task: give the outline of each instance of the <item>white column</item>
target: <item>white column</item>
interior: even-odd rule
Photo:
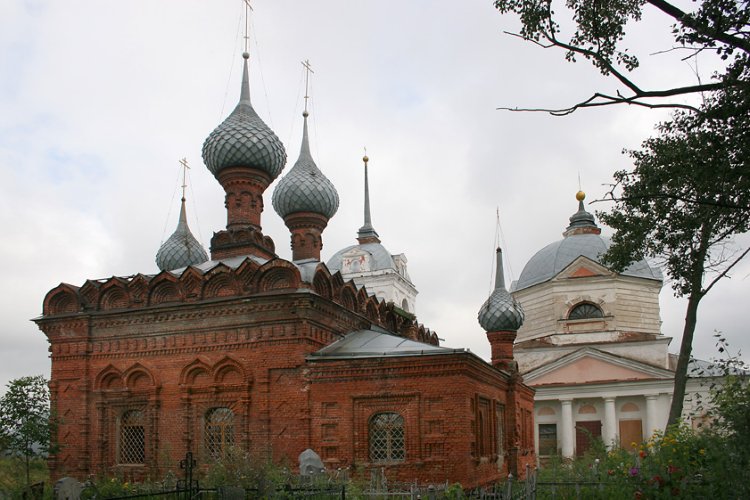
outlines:
[[[658,427],[658,410],[657,405],[658,399],[658,395],[646,395],[646,412],[644,424],[644,440],[648,440]]]
[[[570,399],[560,401],[561,405],[561,453],[564,458],[574,458],[574,427],[572,409],[572,400]]]
[[[617,432],[617,425],[615,401],[615,397],[604,398],[604,409],[603,436],[604,445],[611,449],[616,444]]]

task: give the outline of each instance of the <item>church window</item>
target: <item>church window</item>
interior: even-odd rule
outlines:
[[[556,424],[539,424],[538,428],[539,434],[539,456],[549,456],[557,454],[557,428]]]
[[[231,409],[223,407],[211,408],[206,414],[205,419],[205,425],[204,440],[206,451],[211,458],[218,459],[224,457],[227,453],[229,449],[234,443],[234,414]]]
[[[393,412],[376,413],[370,420],[369,425],[369,452],[371,462],[402,462],[405,458],[405,444],[404,419],[400,414]]]
[[[568,316],[569,320],[589,319],[596,318],[603,318],[603,313],[601,309],[597,306],[593,304],[589,303],[582,303],[575,306],[570,312]]]
[[[119,458],[119,463],[124,464],[143,464],[145,461],[145,433],[143,412],[139,410],[130,410],[123,414],[120,421]]]

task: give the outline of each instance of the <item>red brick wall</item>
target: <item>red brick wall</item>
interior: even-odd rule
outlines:
[[[109,474],[116,468],[130,477],[157,476],[177,464],[189,449],[205,464],[203,417],[210,408],[227,406],[234,412],[235,443],[257,454],[268,453],[275,461],[296,465],[298,454],[308,447],[319,453],[330,467],[385,467],[388,480],[458,481],[469,487],[503,478],[512,467],[511,458],[518,456],[518,465],[533,460],[533,453],[522,455],[514,422],[522,412],[533,408],[532,392],[469,353],[459,352],[450,355],[307,362],[306,356],[352,331],[369,327],[370,319],[339,304],[336,294],[331,301],[312,292],[281,290],[241,296],[217,297],[187,302],[104,310],[95,307],[74,312],[67,306],[56,315],[53,305],[38,323],[51,342],[52,376],[51,386],[55,407],[62,420],[58,436],[62,450],[49,461],[53,478],[69,475],[83,479],[90,473]],[[367,420],[377,411],[397,411],[405,417],[406,460],[398,465],[369,463]],[[500,468],[496,452],[479,456],[477,442],[477,398],[505,406],[505,453]],[[118,418],[129,409],[141,409],[145,416],[145,466],[117,466]],[[94,298],[96,285],[86,284],[80,294]],[[365,311],[365,301],[349,307]],[[52,292],[45,308],[57,297]],[[533,450],[533,441],[524,445]]]

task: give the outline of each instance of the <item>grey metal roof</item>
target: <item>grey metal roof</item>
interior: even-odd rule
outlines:
[[[157,252],[155,260],[160,270],[173,270],[205,262],[208,258],[206,251],[190,231],[186,219],[185,199],[182,198],[181,208],[178,225],[175,231],[161,246]]]
[[[309,359],[381,357],[396,356],[435,355],[449,354],[466,351],[446,348],[411,340],[394,335],[386,330],[373,325],[371,329],[361,330],[350,333],[343,338],[310,355]]]
[[[611,245],[609,239],[597,234],[574,234],[550,244],[539,251],[528,261],[515,285],[514,283],[513,291],[521,290],[549,280],[558,274],[580,256],[586,257],[599,264],[601,257]],[[663,276],[657,266],[652,266],[645,260],[640,260],[630,265],[621,273],[622,275],[656,280],[661,281]]]
[[[364,243],[366,244],[351,245],[335,253],[327,262],[327,266],[331,272],[341,271],[342,267],[342,259],[344,254],[356,248],[368,253],[371,257],[370,262],[370,271],[375,271],[389,269],[396,270],[396,266],[392,256],[388,250],[380,243]]]
[[[202,156],[207,167],[215,176],[226,167],[241,166],[259,169],[267,173],[273,181],[281,172],[286,162],[286,152],[280,140],[270,128],[265,124],[252,107],[250,98],[247,59],[245,52],[245,58],[240,101],[230,115],[208,136],[203,145]]]
[[[323,215],[330,219],[337,211],[339,204],[338,192],[330,181],[318,168],[311,155],[308,140],[307,111],[304,115],[303,135],[300,155],[293,167],[280,181],[274,191],[272,201],[275,211],[283,218],[290,214],[298,212],[311,212]]]
[[[502,253],[499,247],[497,250],[497,261],[496,282],[494,291],[480,309],[478,315],[478,320],[480,324],[486,332],[509,331],[516,331],[522,326],[524,319],[524,312],[520,304],[515,301],[505,287],[504,281]]]

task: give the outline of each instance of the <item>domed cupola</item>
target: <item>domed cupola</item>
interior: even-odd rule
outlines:
[[[524,320],[524,313],[520,304],[516,302],[506,289],[504,281],[502,255],[502,250],[497,248],[497,264],[495,289],[481,308],[478,314],[478,321],[485,331],[491,346],[491,364],[497,368],[512,372],[517,372],[518,367],[513,354],[513,346],[518,330],[522,325]]]
[[[206,139],[203,146],[203,158],[207,167],[214,175],[225,190],[225,204],[227,211],[227,229],[215,233],[211,241],[211,255],[214,260],[246,255],[253,255],[268,259],[276,257],[275,246],[271,238],[262,234],[261,217],[264,208],[263,193],[274,179],[281,173],[286,161],[286,154],[282,143],[274,133],[260,118],[251,105],[248,72],[249,53],[243,53],[244,63],[240,100],[232,113]]]
[[[181,209],[177,228],[173,234],[161,245],[156,255],[156,264],[160,270],[174,270],[201,263],[206,262],[208,258],[206,251],[190,231],[187,223],[185,203],[185,199],[183,195]]]
[[[272,182],[284,168],[286,160],[285,148],[274,132],[265,124],[252,107],[250,96],[247,60],[250,54],[243,52],[244,64],[240,101],[230,115],[208,136],[203,145],[202,155],[208,170],[218,178],[221,171],[231,167],[242,167],[256,169],[266,173]]]
[[[578,203],[578,210],[569,218],[570,224],[563,233],[563,239],[553,242],[535,253],[525,266],[512,289],[514,293],[548,281],[555,277],[580,256],[585,257],[600,264],[601,256],[608,250],[610,243],[609,239],[601,236],[601,228],[597,226],[594,216],[585,210],[583,202],[586,194],[582,191],[577,191],[576,196]],[[633,263],[620,273],[622,275],[662,281],[661,271],[643,259]]]
[[[579,204],[578,207],[578,211],[569,218],[570,224],[563,234],[565,237],[577,234],[600,234],[601,230],[596,224],[594,216],[585,210],[583,202],[585,198],[585,193],[579,190],[576,194],[576,198]]]
[[[502,252],[499,247],[496,254],[497,264],[495,289],[481,308],[478,314],[478,320],[481,326],[488,332],[497,331],[517,331],[523,323],[524,317],[524,313],[521,305],[517,303],[506,289],[504,280],[502,256]]]
[[[281,179],[274,191],[272,201],[274,209],[284,220],[291,233],[291,245],[294,261],[309,259],[320,260],[320,252],[322,248],[322,233],[331,217],[336,213],[339,203],[338,193],[332,183],[320,170],[315,163],[310,152],[308,136],[308,125],[307,120],[309,113],[305,110],[303,114],[303,134],[299,158],[286,176]]]

